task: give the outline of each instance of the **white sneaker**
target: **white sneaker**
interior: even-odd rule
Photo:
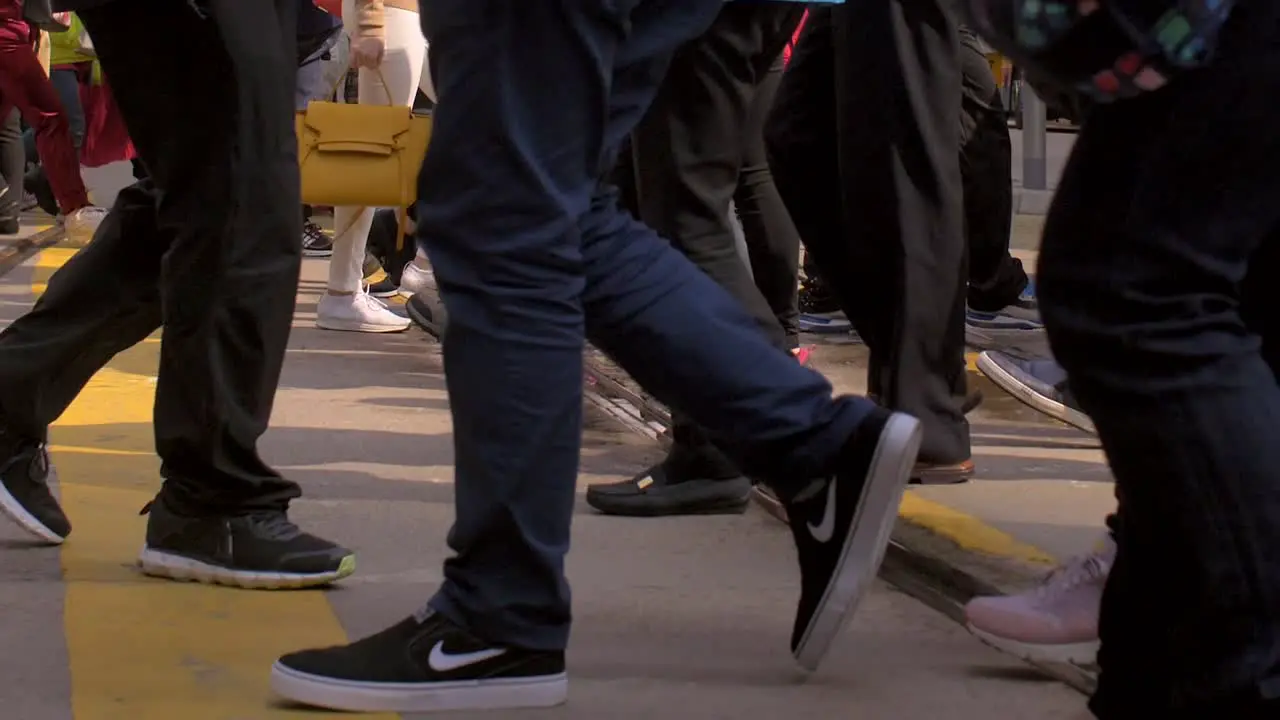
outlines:
[[[437,287],[434,278],[433,271],[419,266],[413,262],[408,262],[403,270],[400,285],[400,295],[410,297],[424,290],[436,291]]]
[[[411,324],[411,320],[395,313],[379,300],[362,291],[349,295],[340,295],[324,294],[318,303],[316,324],[318,328],[342,331],[378,333],[405,331]]]
[[[74,211],[64,218],[65,235],[70,244],[80,247],[87,245],[93,238],[96,231],[105,218],[108,211],[104,208],[93,206],[87,206]]]

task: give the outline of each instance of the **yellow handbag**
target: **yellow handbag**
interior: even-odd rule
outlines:
[[[399,208],[399,227],[405,228],[405,209],[415,201],[418,172],[430,141],[431,117],[414,113],[411,108],[395,105],[382,72],[377,70],[378,79],[387,95],[388,106],[313,101],[295,117],[301,178],[301,194],[303,203],[317,205]],[[351,229],[347,226],[339,231],[340,236]],[[397,233],[399,247],[404,233]]]

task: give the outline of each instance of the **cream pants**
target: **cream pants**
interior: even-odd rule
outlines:
[[[426,65],[426,43],[422,34],[417,13],[388,6],[385,10],[386,56],[380,70],[388,85],[384,91],[376,71],[361,68],[358,80],[358,101],[362,104],[387,104],[389,95],[392,103],[411,107],[419,87],[430,99],[435,100],[435,94]],[[334,293],[352,293],[361,290],[363,276],[363,264],[368,236],[372,225],[373,208],[366,209],[357,215],[358,207],[337,207],[335,211],[335,233],[350,226],[350,230],[335,237],[329,269],[328,290]],[[351,20],[356,17],[353,0],[344,0],[343,17]],[[356,29],[349,25],[346,29],[349,35]]]

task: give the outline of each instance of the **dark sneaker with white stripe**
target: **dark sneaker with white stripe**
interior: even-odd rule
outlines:
[[[145,575],[254,589],[296,589],[326,585],[351,575],[355,569],[355,556],[351,551],[321,538],[302,532],[281,510],[266,510],[240,515],[200,517],[188,517],[174,513],[163,500],[159,498],[145,506],[142,513],[149,514],[145,545],[139,557],[139,565]]]
[[[0,433],[0,445],[7,453],[0,462],[0,512],[9,517],[27,532],[47,543],[61,544],[71,531],[70,522],[52,493],[49,483],[54,474],[43,442],[31,440],[19,440]]]
[[[976,364],[979,370],[996,385],[1029,407],[1090,434],[1097,434],[1093,422],[1080,407],[1071,391],[1066,373],[1052,357],[1021,357],[1010,353],[998,351],[985,351],[979,354]]]
[[[303,223],[302,240],[302,254],[307,257],[330,257],[333,252],[333,239],[317,224],[308,220]]]
[[[801,572],[801,594],[791,642],[793,654],[801,667],[815,671],[874,579],[885,554],[903,494],[916,460],[923,432],[919,421],[907,415],[875,408],[844,447],[841,470],[830,480],[816,482],[784,505],[796,545]]]
[[[310,706],[334,710],[365,712],[410,712],[482,710],[553,707],[566,701],[568,685],[563,651],[536,651],[493,646],[428,608],[379,633],[347,645],[292,653],[279,659],[272,668],[271,688],[284,699]]]

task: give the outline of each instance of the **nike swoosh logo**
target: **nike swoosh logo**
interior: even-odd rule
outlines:
[[[817,525],[807,523],[808,529],[815,540],[820,543],[826,543],[831,540],[835,529],[836,489],[836,479],[833,478],[829,483],[825,511],[821,522]]]
[[[440,640],[432,649],[428,658],[428,663],[432,670],[443,673],[453,671],[498,657],[506,653],[506,649],[495,648],[466,653],[451,654],[444,651],[443,647],[444,643]]]

